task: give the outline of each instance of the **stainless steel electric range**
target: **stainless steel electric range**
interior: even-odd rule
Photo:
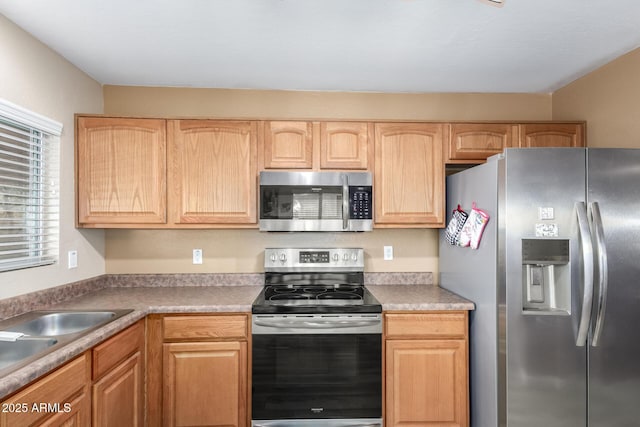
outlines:
[[[265,287],[252,306],[252,427],[283,427],[288,426],[311,427],[382,427],[382,326],[381,305],[364,285],[364,254],[362,249],[265,249]]]

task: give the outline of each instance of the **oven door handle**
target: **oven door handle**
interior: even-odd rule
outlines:
[[[371,326],[375,326],[381,324],[381,319],[361,320],[347,320],[343,319],[339,320],[291,320],[258,319],[254,320],[254,324],[259,326],[275,328],[285,328],[289,329],[293,328],[304,329],[319,329],[342,328],[364,327]]]

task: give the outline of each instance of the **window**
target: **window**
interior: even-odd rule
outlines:
[[[59,138],[63,125],[0,99],[0,272],[55,263],[58,259],[59,207]]]

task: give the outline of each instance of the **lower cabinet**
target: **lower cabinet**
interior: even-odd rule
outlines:
[[[164,344],[164,373],[163,396],[165,425],[174,426],[246,426],[247,362],[247,342],[235,342],[204,342]]]
[[[25,426],[106,427],[144,427],[144,319],[114,336],[50,373],[3,401],[0,413],[0,426],[5,427]]]
[[[0,414],[0,426],[7,427],[40,425],[49,426],[73,426],[84,427],[90,425],[91,421],[90,370],[91,370],[90,351],[82,355],[35,382],[2,402],[2,410]]]
[[[118,427],[123,426],[140,427],[144,426],[144,320],[123,331],[95,347],[92,352],[93,359],[92,368],[93,383],[92,392],[93,409],[92,414],[92,425],[103,427]]]
[[[148,410],[148,426],[205,426],[246,427],[249,421],[248,314],[214,314],[208,315],[153,315],[149,317],[148,342],[149,383]]]
[[[468,345],[467,312],[427,312],[399,313],[387,312],[385,316],[385,427],[406,426],[469,426],[468,395]]]

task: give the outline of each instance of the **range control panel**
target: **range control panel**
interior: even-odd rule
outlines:
[[[362,248],[315,248],[311,249],[305,248],[267,248],[265,251],[264,267],[266,272],[283,271],[364,271],[364,252]]]

